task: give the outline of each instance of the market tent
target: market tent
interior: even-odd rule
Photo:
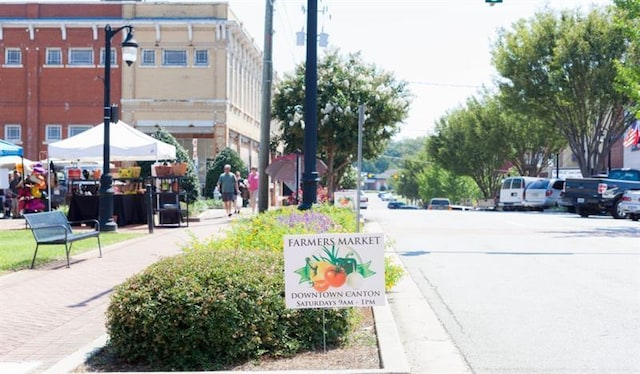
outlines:
[[[175,146],[160,141],[136,129],[121,121],[110,124],[110,161],[140,161],[171,160],[176,158],[176,151]],[[72,160],[95,160],[103,158],[104,123],[98,125],[75,136],[48,145],[48,156],[52,158]]]
[[[17,156],[22,157],[23,155],[23,148],[19,146],[9,142],[0,139],[0,156]]]

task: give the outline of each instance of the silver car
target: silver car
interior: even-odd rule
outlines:
[[[524,192],[523,204],[526,209],[537,210],[541,211],[545,209],[557,206],[557,201],[564,187],[564,180],[560,179],[550,179],[542,178],[531,183],[527,186]]]
[[[619,204],[620,211],[626,214],[630,218],[634,221],[638,221],[640,218],[640,190],[628,190],[624,192],[624,193]]]

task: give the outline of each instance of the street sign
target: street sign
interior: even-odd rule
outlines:
[[[285,272],[285,299],[286,307],[295,309],[308,308],[363,307],[385,305],[385,285],[384,236],[380,233],[357,233],[353,234],[327,234],[285,235],[284,240]]]

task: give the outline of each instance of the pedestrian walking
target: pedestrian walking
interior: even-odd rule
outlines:
[[[258,177],[257,167],[252,166],[249,174],[247,179],[249,194],[249,204],[251,208],[252,213],[255,213],[259,184],[259,175]]]
[[[224,167],[224,171],[219,177],[217,184],[222,197],[226,213],[230,217],[232,214],[232,209],[235,203],[236,195],[238,195],[238,186],[235,175],[231,171],[231,166],[227,163]]]
[[[245,197],[248,202],[248,189],[245,180],[241,176],[240,171],[236,171],[235,175],[238,188],[237,189],[236,204],[236,208],[235,213],[240,214],[241,209],[244,205]]]

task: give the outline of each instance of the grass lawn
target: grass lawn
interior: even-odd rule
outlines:
[[[0,230],[0,267],[0,274],[10,271],[16,271],[30,267],[36,245],[33,235],[29,229],[12,229],[10,230]],[[41,245],[38,249],[35,266],[56,260],[62,260],[66,259],[64,245]],[[139,237],[144,234],[111,232],[100,233],[100,240],[103,247],[114,243]],[[92,250],[98,251],[97,238],[88,238],[73,243],[71,254],[72,255]]]

